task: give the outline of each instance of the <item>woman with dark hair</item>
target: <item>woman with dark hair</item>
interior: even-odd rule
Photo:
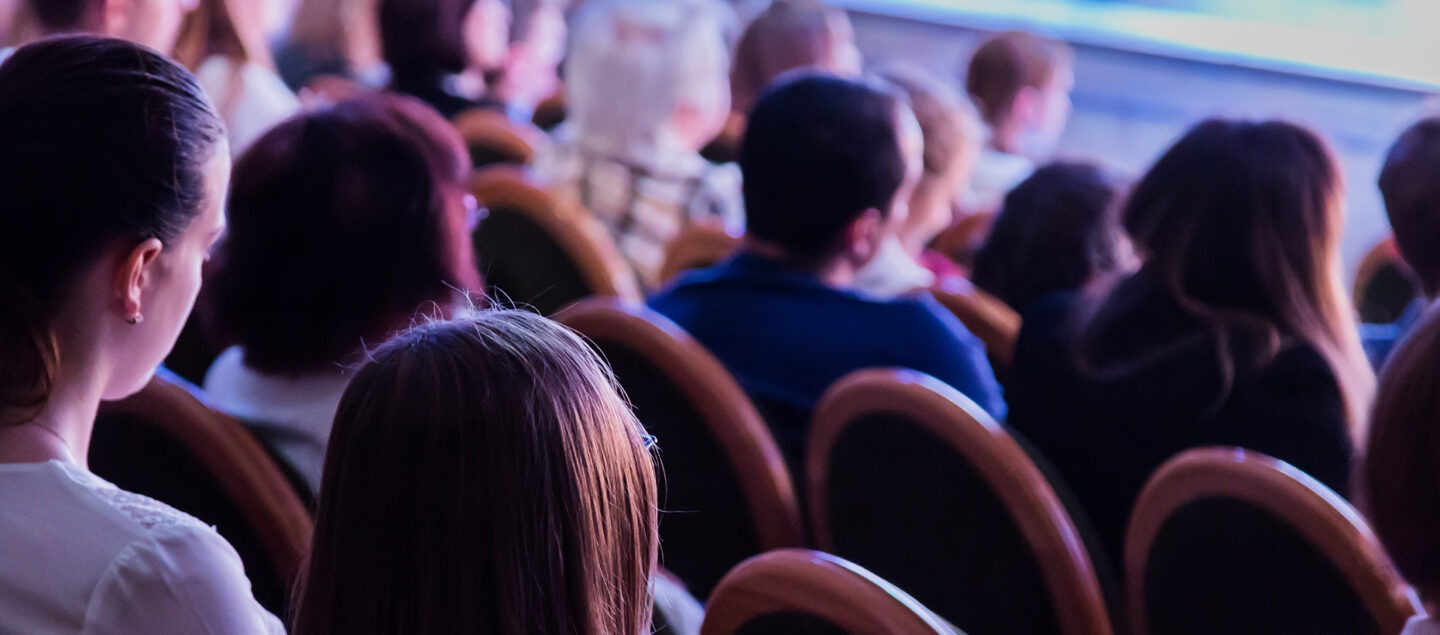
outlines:
[[[657,554],[657,491],[648,438],[620,395],[606,366],[577,335],[543,317],[518,310],[483,311],[472,319],[422,325],[378,348],[357,374],[340,405],[325,466],[312,553],[299,595],[295,632],[304,634],[429,633],[594,633],[637,635],[649,632],[651,608],[650,580]]]
[[[417,312],[435,305],[444,312],[469,305],[466,293],[482,291],[467,227],[477,213],[465,187],[471,164],[456,131],[432,110],[416,100],[392,95],[374,95],[301,115],[268,132],[237,162],[231,194],[229,235],[218,249],[201,309],[209,331],[229,347],[208,371],[204,384],[214,406],[247,421],[313,488],[317,488],[331,420],[349,377],[346,367],[360,360],[364,346],[378,344],[409,324]]]
[[[1405,579],[1418,591],[1429,616],[1415,617],[1403,635],[1421,635],[1440,632],[1440,620],[1435,617],[1440,609],[1440,473],[1435,468],[1440,452],[1440,378],[1440,310],[1431,307],[1383,368],[1359,482],[1370,524]]]
[[[1115,214],[1116,184],[1097,167],[1086,163],[1058,162],[1040,168],[1008,194],[985,243],[977,256],[971,279],[975,285],[1002,300],[1018,312],[1023,312],[1037,300],[1051,293],[1078,291],[1088,283],[1122,267],[1128,259],[1128,246]]]
[[[123,398],[141,389],[174,343],[198,293],[205,254],[226,226],[222,210],[230,166],[222,124],[192,75],[149,48],[117,40],[65,36],[21,48],[0,67],[0,249],[0,496],[6,511],[0,515],[0,630],[15,632],[255,633],[281,631],[279,622],[256,603],[236,552],[212,528],[159,502],[121,490],[87,471],[87,454],[99,401]]]
[[[1359,346],[1353,315],[1340,283],[1338,245],[1342,222],[1341,183],[1329,150],[1315,134],[1289,123],[1210,120],[1197,125],[1161,157],[1133,190],[1121,216],[1143,262],[1139,271],[1117,283],[1096,303],[1072,295],[1044,300],[1025,313],[1007,394],[1012,406],[1009,423],[1033,442],[1070,485],[1114,557],[1118,557],[1128,513],[1149,474],[1173,454],[1201,445],[1234,445],[1257,450],[1293,464],[1344,495],[1347,490],[1353,440],[1360,438],[1374,380]]]
[[[425,101],[447,118],[476,106],[502,108],[504,104],[486,94],[487,87],[483,77],[464,74],[467,69],[479,70],[481,75],[499,70],[503,66],[508,49],[511,15],[505,0],[379,0],[379,28],[383,56],[391,71],[390,89]]]

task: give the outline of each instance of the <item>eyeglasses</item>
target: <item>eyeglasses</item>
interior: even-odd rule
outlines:
[[[488,209],[480,205],[475,197],[469,194],[465,194],[463,198],[463,203],[466,214],[467,230],[472,232],[477,228],[479,224],[489,213]]]
[[[656,436],[648,434],[642,434],[641,437],[644,449],[651,450],[658,446],[658,440]]]

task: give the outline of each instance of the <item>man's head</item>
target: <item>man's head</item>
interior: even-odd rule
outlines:
[[[1073,51],[1064,43],[1017,31],[1001,33],[986,40],[971,57],[966,78],[966,87],[992,132],[991,144],[1001,151],[1043,159],[1052,152],[1063,131],[1071,110],[1070,93],[1073,86]]]
[[[34,18],[42,35],[49,35],[63,33],[92,33],[125,39],[148,46],[167,55],[172,52],[185,15],[196,7],[200,0],[27,0],[27,9]]]
[[[919,126],[903,97],[877,83],[820,75],[802,75],[779,83],[761,96],[751,113],[740,157],[750,237],[784,251],[789,258],[812,268],[822,268],[841,260],[857,267],[870,260],[882,234],[904,220],[909,194],[920,174],[922,144]]]
[[[1440,239],[1440,115],[1422,120],[1404,131],[1388,152],[1378,183],[1401,255],[1417,276],[1426,296],[1435,297],[1440,291],[1440,250],[1435,249],[1435,242]]]

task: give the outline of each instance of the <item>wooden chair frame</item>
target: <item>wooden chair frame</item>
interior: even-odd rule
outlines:
[[[663,261],[658,278],[661,284],[666,284],[679,274],[692,269],[708,266],[727,258],[738,250],[741,239],[728,233],[720,228],[702,224],[691,224],[683,229],[666,247]]]
[[[1108,634],[1113,631],[1100,583],[1081,535],[1048,480],[1006,430],[964,395],[933,377],[908,369],[860,369],[840,379],[823,395],[815,411],[806,466],[807,493],[816,545],[822,551],[834,548],[826,505],[827,478],[831,451],[844,428],[864,416],[889,412],[908,418],[942,439],[987,481],[1021,529],[1025,541],[1033,551],[1066,635]]]
[[[522,168],[497,164],[477,171],[471,177],[470,190],[482,205],[512,209],[524,214],[534,223],[545,230],[579,267],[593,295],[618,297],[639,302],[643,298],[637,277],[621,255],[613,240],[603,226],[582,210],[562,204],[532,179]]]
[[[138,393],[126,399],[101,405],[101,413],[139,417],[158,426],[184,445],[237,503],[265,549],[276,572],[282,575],[298,576],[303,559],[309,551],[313,527],[311,514],[265,450],[239,420],[211,409],[179,384],[158,375]]]
[[[953,628],[904,592],[859,566],[832,555],[800,549],[786,549],[755,556],[734,567],[720,582],[709,601],[700,635],[731,635],[749,620],[769,613],[799,611],[819,616],[856,635],[932,635],[955,632]]]
[[[539,128],[530,123],[513,121],[504,113],[496,110],[483,108],[473,108],[455,115],[453,123],[468,148],[481,147],[495,151],[499,155],[508,157],[510,162],[519,165],[529,164],[535,152],[535,148],[543,142],[545,135]]]
[[[932,293],[938,302],[957,317],[964,325],[984,343],[987,353],[993,364],[1003,369],[1012,365],[1021,325],[1021,316],[1001,300],[972,285],[967,288],[958,288],[954,284],[932,288]]]
[[[677,325],[639,304],[614,298],[591,298],[575,303],[559,312],[554,319],[593,340],[614,340],[643,356],[679,386],[685,397],[702,415],[703,423],[720,446],[737,478],[755,526],[757,538],[763,551],[806,545],[804,529],[794,487],[783,458],[764,421],[736,381],[713,356]]]
[[[1144,635],[1148,632],[1144,603],[1145,573],[1149,552],[1160,529],[1175,511],[1195,501],[1214,496],[1243,501],[1267,510],[1299,532],[1346,576],[1383,632],[1400,632],[1408,618],[1422,610],[1412,590],[1403,582],[1361,515],[1331,490],[1294,467],[1260,453],[1236,448],[1211,447],[1189,450],[1169,460],[1153,474],[1142,491],[1128,525],[1124,557],[1132,633]]]

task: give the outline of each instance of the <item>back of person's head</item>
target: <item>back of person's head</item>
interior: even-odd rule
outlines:
[[[1382,368],[1360,479],[1361,495],[1372,527],[1404,578],[1415,587],[1427,604],[1440,600],[1440,475],[1435,458],[1440,452],[1440,380],[1440,314],[1433,306]]]
[[[284,122],[260,138],[236,163],[231,193],[229,234],[216,252],[201,310],[213,334],[225,343],[244,346],[246,365],[265,373],[300,373],[348,362],[365,344],[383,341],[426,305],[453,306],[460,291],[481,292],[468,233],[465,185],[470,163],[458,134],[436,112],[409,97],[371,95],[300,115]]]
[[[902,119],[913,117],[902,99],[884,85],[823,75],[802,74],[781,82],[763,95],[753,110],[743,141],[739,164],[742,170],[748,235],[783,249],[790,258],[814,264],[825,260],[842,248],[843,234],[859,216],[873,209],[888,218],[911,168],[901,141]]]
[[[1125,242],[1114,206],[1117,190],[1116,183],[1098,167],[1087,163],[1058,162],[1041,167],[1007,195],[984,245],[977,256],[971,278],[976,285],[1022,312],[1036,300],[1049,293],[1079,289],[1089,281],[1114,270],[1124,262]]]
[[[26,16],[34,21],[34,26],[39,33],[48,34],[90,32],[99,34],[104,28],[104,11],[105,0],[25,0]]]
[[[1440,250],[1434,247],[1440,240],[1440,117],[1430,117],[1413,125],[1404,132],[1390,148],[1379,178],[1379,185],[1397,244],[1403,258],[1419,279],[1426,296],[1434,297],[1440,293]]]
[[[923,172],[910,201],[908,218],[900,229],[902,240],[913,240],[925,245],[954,221],[953,206],[956,196],[965,189],[984,138],[984,131],[973,105],[954,89],[932,74],[915,67],[904,65],[890,65],[874,72],[877,76],[900,89],[906,96],[919,124],[923,138]]]
[[[747,26],[735,47],[734,64],[731,70],[731,87],[733,95],[733,111],[747,113],[762,93],[782,74],[795,68],[809,68],[844,75],[858,74],[861,69],[860,55],[853,41],[854,35],[847,15],[843,10],[827,7],[817,0],[776,0]]]
[[[471,319],[422,325],[380,347],[357,373],[340,402],[326,458],[312,551],[298,606],[295,633],[596,633],[635,634],[648,632],[650,612],[648,584],[657,550],[657,488],[645,434],[617,390],[607,367],[578,336],[550,320],[525,312],[495,309]]]
[[[728,53],[723,37],[729,9],[712,0],[598,0],[588,3],[576,20],[571,51],[565,65],[568,114],[584,147],[630,159],[644,159],[660,148],[698,149],[719,131],[729,110]]]
[[[54,328],[65,307],[80,302],[98,314],[122,303],[115,297],[73,298],[86,270],[113,256],[118,263],[150,239],[168,250],[214,196],[208,176],[212,160],[226,159],[223,126],[194,78],[181,67],[149,49],[128,42],[84,36],[53,38],[20,48],[0,66],[0,198],[0,422],[24,421],[44,407],[64,360]],[[176,323],[173,332],[137,334],[133,366],[144,371],[133,379],[141,383],[172,345],[181,325]],[[147,329],[168,330],[170,326],[156,314]],[[170,299],[187,312],[194,297]]]
[[[469,65],[469,51],[465,30],[466,18],[474,4],[487,0],[378,0],[379,28],[383,58],[395,76],[406,76],[427,74],[459,73]]]
[[[991,142],[1001,144],[1000,150],[1015,153],[1025,153],[1027,145],[1048,145],[1057,140],[1069,115],[1069,92],[1072,79],[1073,52],[1066,44],[1025,32],[1011,31],[994,35],[981,44],[970,60],[966,76],[966,89],[996,136]],[[1035,151],[1049,150],[1044,146]],[[1017,139],[1004,139],[1008,135]]]
[[[1134,188],[1122,212],[1122,222],[1143,262],[1144,279],[1214,334],[1228,378],[1236,366],[1256,367],[1270,361],[1287,339],[1296,339],[1315,348],[1328,358],[1347,398],[1353,424],[1359,425],[1373,378],[1360,351],[1351,308],[1341,286],[1338,250],[1343,213],[1342,184],[1330,152],[1323,140],[1305,128],[1281,121],[1250,122],[1213,119],[1197,124],[1161,157]],[[1112,294],[1108,306],[1124,307],[1123,297]],[[1120,285],[1115,292],[1123,295],[1132,285]]]

